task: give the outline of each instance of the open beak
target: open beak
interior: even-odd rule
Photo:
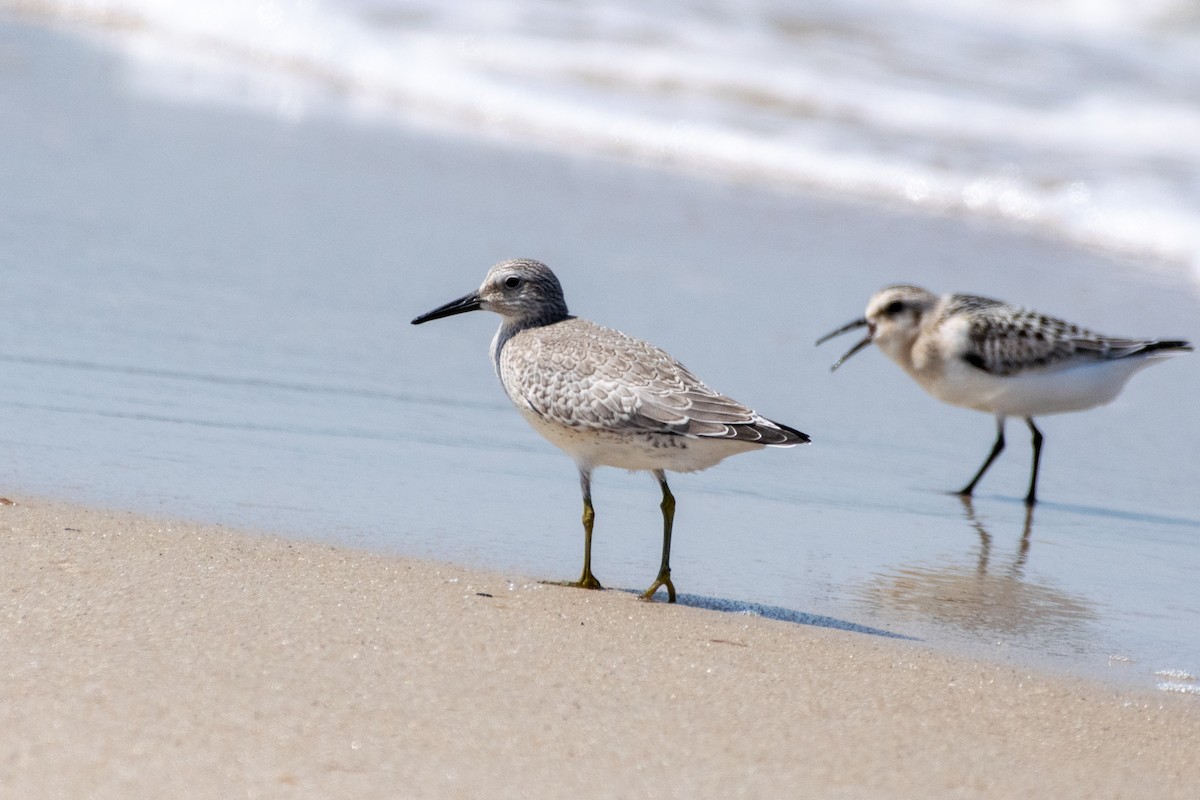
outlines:
[[[475,291],[449,302],[413,319],[411,324],[418,325],[430,321],[454,315],[481,309],[481,300],[477,291]]]
[[[868,335],[856,344],[832,365],[831,371],[834,371],[850,358],[872,343],[873,331],[865,318],[860,318],[837,329],[817,340],[816,345],[819,345],[835,337],[858,328],[868,327]]]

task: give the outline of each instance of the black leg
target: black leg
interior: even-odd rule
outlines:
[[[660,507],[662,511],[664,525],[662,558],[659,573],[654,583],[640,596],[644,599],[650,599],[660,587],[665,586],[668,592],[668,602],[676,602],[676,592],[670,577],[669,559],[675,506],[675,499],[670,491],[663,470],[655,470],[654,475],[660,485],[662,492],[662,501]]]
[[[1044,439],[1043,435],[1035,425],[1031,417],[1027,417],[1026,422],[1032,433],[1032,443],[1033,453],[1031,479],[1029,489],[1024,502],[1029,506],[1036,504],[1036,490],[1040,461],[1040,455],[1041,449]]]
[[[973,492],[976,485],[994,461],[1004,449],[1005,445],[1004,430],[1005,416],[997,416],[997,437],[990,453],[974,477],[964,488],[959,491],[959,495],[970,496]]]

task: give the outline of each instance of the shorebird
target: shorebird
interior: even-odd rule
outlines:
[[[670,603],[676,600],[669,563],[675,500],[666,481],[665,471],[689,472],[707,469],[730,455],[769,446],[790,446],[810,441],[805,433],[767,419],[747,407],[710,389],[674,358],[654,345],[569,314],[559,280],[547,266],[530,258],[504,261],[491,268],[479,289],[413,319],[412,325],[479,309],[496,312],[503,319],[491,345],[491,357],[504,391],[533,429],[568,454],[578,467],[583,501],[584,557],[581,579],[564,585],[602,589],[590,568],[594,512],[591,496],[592,470],[600,465],[652,473],[662,490],[663,546],[659,575],[641,597],[648,599],[665,586]]]
[[[1193,350],[1187,341],[1106,337],[1065,321],[987,298],[966,294],[937,295],[915,286],[899,285],[883,288],[870,299],[864,316],[820,338],[817,344],[858,328],[866,327],[869,333],[831,366],[834,370],[872,342],[901,367],[929,394],[947,403],[994,414],[998,436],[983,465],[959,494],[969,497],[986,471],[1005,448],[1004,429],[1007,416],[1023,417],[1032,434],[1033,460],[1026,505],[1035,504],[1041,447],[1045,439],[1032,420],[1036,416],[1084,410],[1113,401],[1133,374],[1167,356]]]

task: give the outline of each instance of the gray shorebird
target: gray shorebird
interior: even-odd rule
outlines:
[[[1113,401],[1134,373],[1169,356],[1193,350],[1187,341],[1107,337],[1062,320],[986,298],[965,294],[937,295],[915,286],[895,285],[877,292],[870,300],[864,316],[820,338],[817,344],[858,328],[866,327],[869,333],[831,366],[833,370],[872,342],[901,367],[929,394],[947,403],[994,414],[998,436],[983,465],[959,494],[967,497],[1005,447],[1004,428],[1007,416],[1023,417],[1032,434],[1033,460],[1026,505],[1034,505],[1043,437],[1032,417],[1089,409]]]
[[[665,585],[670,603],[676,600],[669,562],[675,500],[667,484],[665,471],[691,472],[709,468],[730,455],[769,446],[790,446],[809,442],[806,434],[767,419],[743,405],[710,389],[674,358],[651,344],[569,314],[559,281],[546,265],[530,259],[515,259],[492,266],[479,289],[411,320],[416,324],[480,309],[496,312],[503,319],[491,345],[491,357],[504,391],[533,429],[567,453],[578,466],[583,502],[584,558],[581,579],[565,584],[592,589],[603,588],[590,569],[594,512],[591,497],[591,475],[600,465],[652,473],[662,490],[663,558],[656,580],[641,596],[647,600]]]

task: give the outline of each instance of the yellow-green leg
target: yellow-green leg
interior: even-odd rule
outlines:
[[[590,492],[590,470],[580,468],[580,481],[583,499],[583,514],[582,519],[585,536],[584,561],[580,579],[574,582],[566,581],[551,581],[550,584],[598,590],[604,589],[591,570],[591,554],[593,527],[595,515]]]
[[[669,561],[674,512],[676,503],[666,481],[665,474],[662,470],[654,470],[654,476],[658,481],[662,491],[662,501],[660,507],[662,511],[664,524],[662,561],[658,575],[654,583],[641,595],[642,599],[650,599],[660,587],[666,586],[668,593],[668,602],[676,602],[676,592],[670,577],[670,570]]]
[[[585,533],[585,543],[583,567],[580,579],[575,585],[581,588],[600,590],[604,588],[591,572],[591,552],[593,528],[595,514],[590,495],[590,487],[584,494],[584,506],[582,519]]]

